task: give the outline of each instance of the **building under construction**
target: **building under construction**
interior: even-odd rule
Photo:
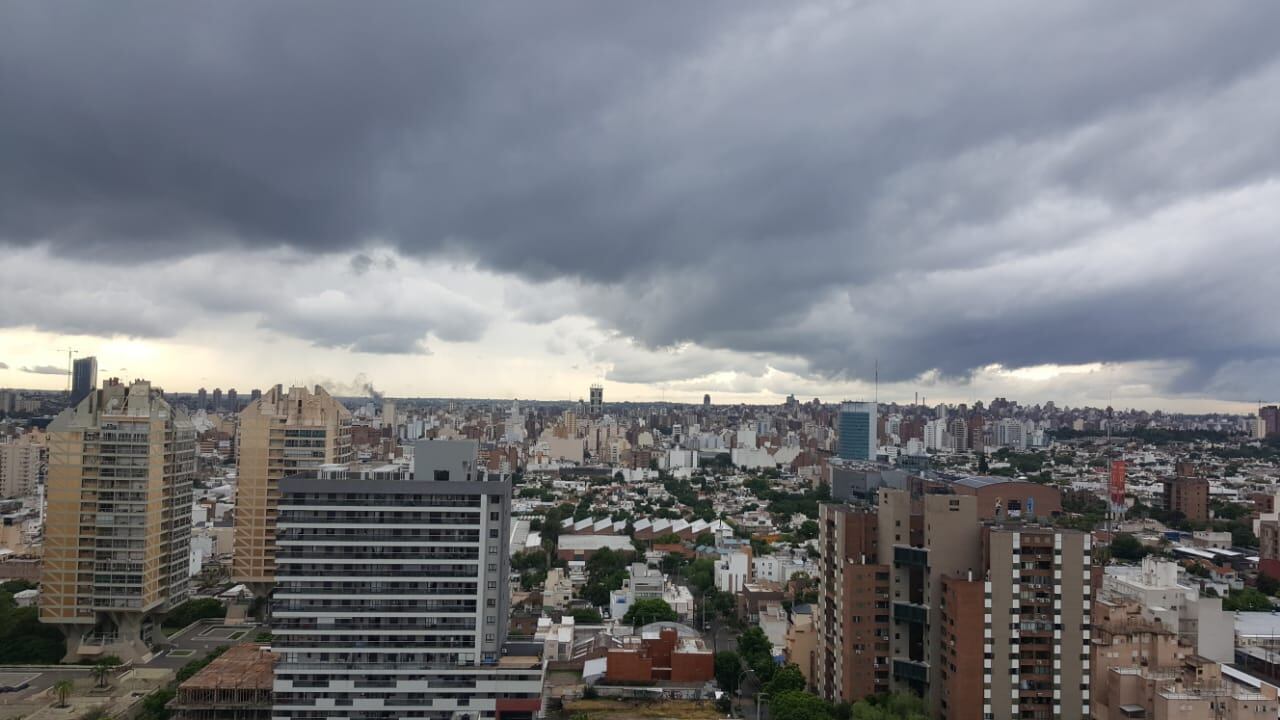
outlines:
[[[255,644],[241,644],[232,647],[178,687],[175,698],[167,705],[174,713],[173,720],[270,720],[273,700],[273,672],[277,656],[264,646]]]

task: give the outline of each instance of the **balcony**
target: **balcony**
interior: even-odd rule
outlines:
[[[906,660],[895,658],[893,661],[893,675],[895,679],[908,682],[927,684],[929,672],[929,667],[927,663],[919,661]]]
[[[921,625],[926,625],[928,621],[928,607],[925,605],[896,601],[893,604],[893,621],[898,622],[914,623]]]
[[[895,566],[904,567],[911,567],[928,568],[928,550],[925,548],[918,548],[906,546],[894,545],[894,562]]]

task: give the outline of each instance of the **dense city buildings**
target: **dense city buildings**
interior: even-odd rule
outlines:
[[[283,478],[324,465],[351,462],[351,413],[320,386],[314,388],[294,387],[286,391],[278,384],[240,413],[233,578],[247,585],[259,596],[266,595],[274,581],[277,502],[280,496],[279,483]]]
[[[508,585],[511,483],[505,475],[488,473],[479,463],[475,441],[423,441],[415,443],[412,474],[406,465],[329,465],[281,480],[277,586],[272,605],[274,648],[284,656],[276,668],[275,718],[309,718],[357,712],[363,720],[448,717],[531,718],[540,708],[542,661],[503,653],[509,615]]]
[[[104,653],[133,660],[149,655],[149,643],[161,640],[157,617],[188,597],[192,486],[196,447],[194,430],[188,417],[164,400],[159,390],[142,380],[126,385],[111,379],[74,408],[62,411],[49,427],[48,508],[44,540],[44,566],[41,578],[40,621],[59,625],[68,636],[67,655],[72,660]]]

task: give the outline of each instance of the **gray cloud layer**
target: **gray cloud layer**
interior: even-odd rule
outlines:
[[[59,375],[68,375],[67,369],[49,365],[40,365],[38,366],[24,366],[20,368],[22,372],[34,374]]]
[[[769,355],[795,356],[816,377],[866,377],[877,357],[885,380],[911,377],[934,368],[956,378],[981,365],[1177,359],[1191,368],[1170,391],[1223,388],[1234,397],[1254,397],[1258,384],[1227,369],[1276,377],[1277,323],[1250,295],[1279,263],[1276,216],[1257,207],[1276,198],[1280,117],[1280,5],[1261,3],[881,4],[435,4],[220,3],[196,7],[149,3],[133,7],[32,3],[0,7],[0,243],[47,244],[60,254],[113,264],[140,257],[181,257],[229,245],[347,252],[378,242],[411,256],[458,256],[536,281],[568,280],[580,309],[643,346],[738,350],[753,367]],[[398,337],[395,314],[315,319],[284,303],[264,324],[324,344],[378,352],[413,350],[420,336]],[[622,372],[649,380],[681,377],[694,364],[678,355],[669,368],[618,359]],[[433,323],[442,340],[476,338],[475,322]],[[349,268],[359,278],[382,261],[356,253]],[[371,323],[354,341],[344,323]]]

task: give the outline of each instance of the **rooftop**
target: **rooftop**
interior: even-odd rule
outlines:
[[[193,676],[181,684],[182,689],[261,689],[270,690],[273,686],[273,671],[278,656],[263,645],[248,643],[233,646]]]

